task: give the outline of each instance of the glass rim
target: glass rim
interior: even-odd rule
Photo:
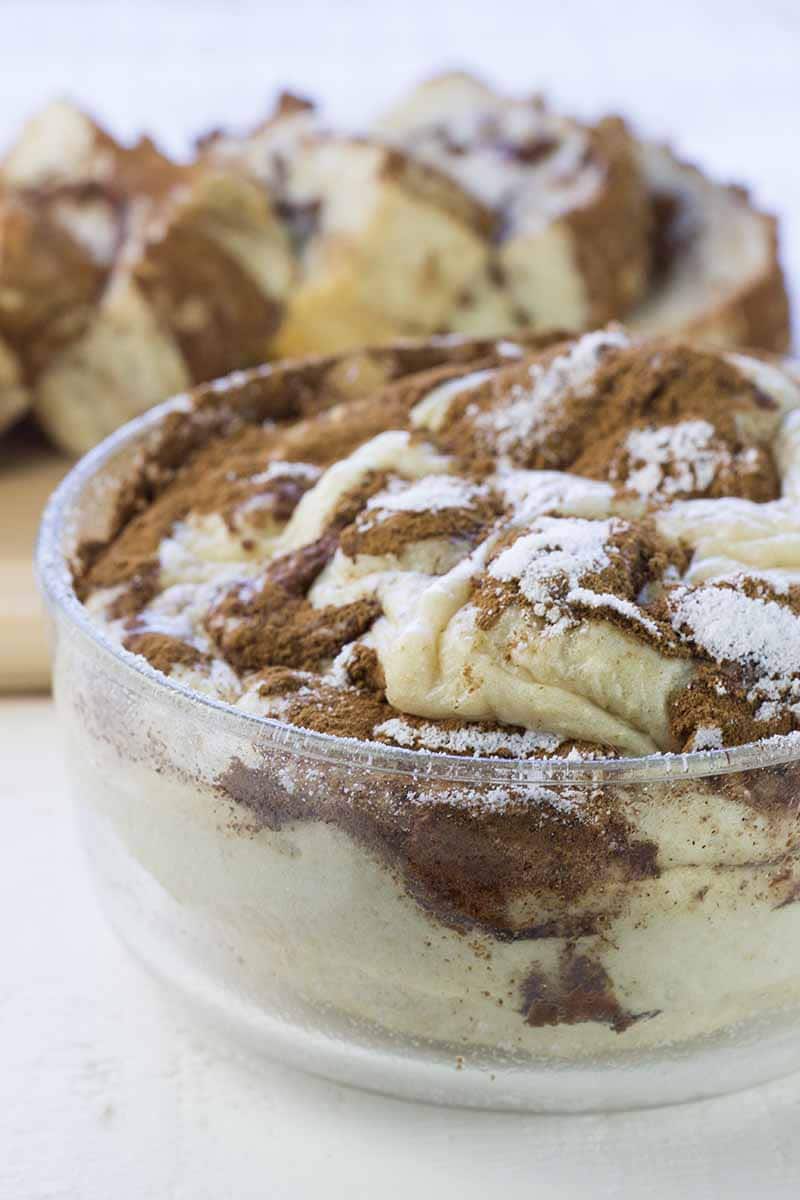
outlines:
[[[604,783],[663,783],[694,780],[800,762],[800,731],[728,748],[675,753],[659,752],[644,756],[584,759],[580,758],[514,759],[456,755],[346,738],[291,725],[274,718],[248,713],[224,701],[205,695],[155,670],[148,661],[112,641],[92,619],[74,591],[65,537],[84,487],[122,452],[156,431],[166,414],[188,410],[192,392],[170,398],[120,427],[77,461],[49,498],[39,527],[35,557],[38,584],[51,614],[62,617],[133,680],[150,687],[202,723],[220,722],[241,733],[249,728],[274,747],[307,759],[350,765],[386,774],[422,775],[430,779],[494,787],[550,785],[582,787]],[[270,364],[236,372],[207,386],[231,398],[232,392],[269,372]]]

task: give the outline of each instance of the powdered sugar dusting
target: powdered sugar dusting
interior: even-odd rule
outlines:
[[[570,348],[547,365],[532,363],[529,369],[530,385],[517,384],[510,388],[508,402],[494,408],[490,412],[477,414],[476,424],[490,433],[499,455],[509,457],[521,446],[535,444],[552,433],[563,410],[564,398],[569,394],[581,396],[588,392],[603,356],[611,349],[624,348],[630,344],[628,336],[620,330],[602,330],[581,336]]]
[[[630,469],[625,484],[643,499],[669,499],[679,495],[701,494],[711,486],[721,466],[732,465],[732,456],[725,446],[719,444],[713,425],[704,420],[689,420],[673,425],[656,428],[632,430],[625,439],[624,447],[628,455]]]
[[[612,520],[592,521],[577,518],[569,519],[543,517],[538,520],[531,532],[520,537],[489,566],[489,573],[493,578],[506,582],[517,582],[521,593],[532,606],[535,613],[553,626],[552,632],[561,632],[570,622],[563,608],[586,574],[603,570],[610,562],[606,547],[612,532]]]
[[[624,598],[608,592],[599,593],[586,588],[576,587],[570,590],[568,597],[570,603],[577,606],[611,610],[628,619],[638,622],[653,636],[657,638],[662,636],[658,626],[639,606]]]
[[[509,391],[509,402],[478,416],[475,423],[491,433],[499,455],[509,457],[521,446],[538,442],[553,431],[563,409],[565,395],[583,396],[587,394],[603,356],[609,350],[628,346],[628,336],[620,330],[601,330],[581,337],[563,354],[546,366],[534,361],[529,368],[530,385],[516,384]]]
[[[344,689],[350,685],[348,670],[348,665],[352,662],[357,645],[355,641],[346,644],[333,661],[322,677],[327,684],[340,689]]]
[[[598,521],[575,518],[559,518],[541,517],[531,532],[520,537],[491,564],[489,571],[495,578],[506,581],[517,580],[523,593],[531,603],[543,602],[549,595],[548,584],[557,577],[566,576],[571,586],[577,586],[578,580],[588,572],[599,571],[610,564],[606,548],[614,527],[613,519]]]
[[[696,643],[718,663],[736,663],[753,679],[747,696],[750,703],[758,704],[757,719],[772,720],[784,706],[800,716],[800,617],[787,606],[770,599],[749,596],[730,587],[711,587],[690,588],[678,587],[670,595],[671,620],[676,631],[689,633]]]
[[[322,473],[321,468],[311,463],[288,461],[271,461],[263,471],[252,477],[251,483],[259,485],[264,484],[277,480],[294,479],[304,482],[313,483],[317,481]]]
[[[405,512],[420,512],[470,507],[477,495],[485,495],[486,489],[477,487],[459,476],[432,474],[411,483],[401,480],[392,480],[387,488],[369,499],[366,505],[368,511],[380,510],[388,513]]]
[[[587,608],[614,611],[624,618],[639,623],[653,638],[662,636],[658,626],[637,604],[612,592],[595,590],[582,586],[586,576],[602,571],[611,564],[608,549],[609,539],[624,526],[617,518],[594,520],[576,518],[541,517],[535,523],[531,532],[520,537],[489,566],[489,575],[504,582],[517,582],[521,593],[531,605],[535,614],[548,624],[543,636],[560,634],[575,624],[574,611]]]
[[[512,524],[521,526],[546,513],[589,518],[609,517],[615,489],[608,483],[562,472],[549,471],[508,470],[493,476],[492,484],[512,511]]]
[[[534,231],[548,220],[576,206],[588,203],[602,179],[601,169],[594,160],[585,129],[535,103],[501,103],[485,97],[477,107],[437,115],[436,119],[386,127],[384,137],[410,149],[414,157],[451,175],[467,191],[493,209],[505,212],[505,225]]]
[[[723,738],[720,726],[700,726],[695,731],[692,740],[692,749],[696,751],[719,749],[723,747]]]
[[[399,746],[471,754],[475,756],[490,756],[505,752],[514,757],[523,757],[537,753],[553,753],[563,740],[556,735],[535,729],[522,732],[502,731],[488,731],[466,725],[457,729],[448,729],[428,723],[414,726],[402,717],[388,719],[374,728],[374,736],[388,738]]]
[[[798,577],[797,467],[800,432],[790,387],[781,399],[776,381],[757,371],[759,393],[727,367],[721,381],[684,346],[664,363],[664,348],[611,329],[538,350],[512,342],[495,347],[505,362],[485,370],[486,352],[476,349],[472,369],[461,354],[435,387],[427,370],[381,414],[342,403],[243,442],[235,457],[211,454],[166,501],[163,513],[132,556],[126,545],[89,600],[89,609],[120,643],[138,632],[140,650],[160,669],[251,711],[327,732],[349,731],[418,750],[521,758],[558,753],[563,742],[634,754],[660,749],[712,750],[752,735],[752,715],[781,731],[800,723],[800,618],[795,587]],[[674,384],[674,392],[661,388],[662,365]]]
[[[482,811],[501,811],[515,804],[538,805],[572,819],[576,817],[590,819],[584,811],[586,795],[576,789],[562,788],[552,789],[542,786],[524,788],[524,793],[500,787],[483,789],[459,788],[446,788],[425,790],[409,796],[410,803],[424,806],[445,805]]]

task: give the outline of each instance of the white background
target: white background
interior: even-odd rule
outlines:
[[[362,1095],[282,1070],[244,1065],[190,1026],[122,954],[95,909],[73,835],[50,702],[3,700],[0,711],[0,1200],[215,1200],[426,1197],[583,1198],[794,1200],[800,1193],[800,1081],[796,1079],[707,1104],[649,1113],[564,1119],[449,1112]],[[563,108],[587,115],[615,109],[634,114],[639,129],[664,137],[726,178],[750,182],[759,198],[784,217],[786,266],[800,280],[800,169],[798,162],[800,7],[795,3],[689,2],[622,4],[551,0],[546,4],[401,0],[393,3],[251,3],[0,0],[0,139],[6,142],[23,117],[59,92],[85,102],[124,136],[151,129],[174,151],[184,151],[193,132],[221,123],[250,123],[266,110],[276,89],[287,84],[323,99],[332,115],[358,125],[420,76],[442,66],[469,65],[522,90],[546,90]]]

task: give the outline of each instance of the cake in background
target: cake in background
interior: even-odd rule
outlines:
[[[550,110],[540,98],[508,99],[467,74],[448,74],[426,81],[368,130],[359,134],[331,130],[311,102],[284,94],[272,115],[244,137],[220,131],[201,139],[190,164],[172,163],[147,138],[126,149],[88,116],[63,101],[51,105],[26,125],[0,170],[0,427],[10,425],[28,408],[57,446],[80,454],[127,419],[189,386],[272,357],[339,350],[400,336],[423,337],[438,332],[489,335],[525,329],[583,331],[617,317],[646,332],[687,332],[708,344],[784,351],[789,338],[789,317],[773,219],[754,208],[743,190],[718,185],[665,149],[639,140],[618,117],[584,125]]]

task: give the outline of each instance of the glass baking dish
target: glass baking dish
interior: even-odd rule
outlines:
[[[38,552],[39,575],[54,624],[54,690],[83,841],[103,906],[118,934],[146,965],[252,1050],[342,1082],[420,1100],[503,1109],[586,1111],[685,1101],[743,1087],[800,1068],[800,880],[797,813],[800,802],[800,736],[730,750],[634,759],[522,761],[471,759],[354,742],[255,717],[186,689],[104,638],[73,593],[69,563],[79,542],[103,535],[113,500],[141,448],[181,400],[161,406],[123,428],[79,462],[55,494],[44,517]],[[616,814],[595,828],[582,812]]]

